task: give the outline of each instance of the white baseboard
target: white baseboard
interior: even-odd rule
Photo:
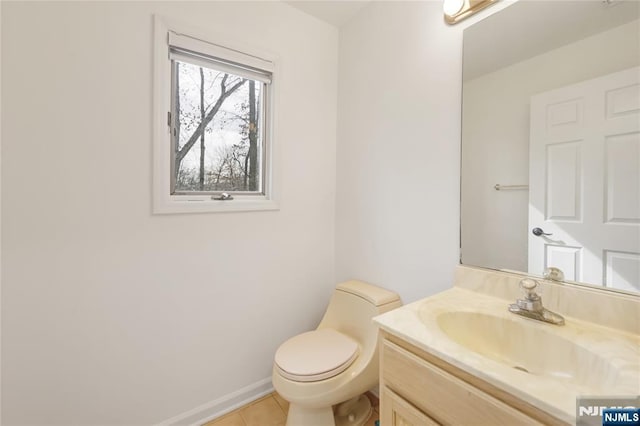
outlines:
[[[217,399],[194,408],[188,411],[157,424],[156,426],[199,426],[209,421],[228,413],[272,392],[273,388],[271,376]]]

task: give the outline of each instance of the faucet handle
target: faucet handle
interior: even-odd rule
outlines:
[[[556,267],[547,267],[543,272],[543,277],[548,280],[559,281],[564,281],[565,278],[562,270]]]
[[[539,299],[539,297],[535,290],[539,284],[535,279],[525,278],[520,281],[519,285],[521,289],[525,292],[525,298],[528,300],[535,300]]]

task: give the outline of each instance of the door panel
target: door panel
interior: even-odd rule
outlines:
[[[640,110],[640,84],[634,84],[629,86],[608,90],[606,94],[606,103],[607,119],[618,118],[623,115],[630,114],[637,114]]]
[[[583,111],[583,106],[584,102],[582,98],[570,99],[547,105],[546,110],[546,131],[550,140],[566,140],[584,128]]]
[[[610,136],[605,140],[606,172],[606,195],[606,222],[617,222],[640,223],[640,133],[632,133],[630,134]]]
[[[546,220],[574,220],[579,221],[581,217],[581,192],[582,180],[581,172],[582,168],[580,152],[581,142],[547,144],[546,163],[547,184],[546,211]]]
[[[629,253],[610,251],[606,251],[605,256],[606,267],[605,268],[605,285],[608,287],[631,291],[640,292],[640,285],[637,279],[640,274],[640,255],[636,253]]]
[[[545,244],[545,267],[553,266],[562,270],[565,276],[565,279],[573,281],[581,281],[581,248],[559,245]]]

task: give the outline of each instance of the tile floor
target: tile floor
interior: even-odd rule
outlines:
[[[287,401],[274,392],[234,411],[229,413],[222,417],[207,423],[202,426],[284,426],[286,421],[286,415],[288,407]],[[374,409],[371,417],[364,426],[374,426],[375,422],[379,417],[378,410],[378,401],[376,397],[370,394],[366,394],[371,398]]]

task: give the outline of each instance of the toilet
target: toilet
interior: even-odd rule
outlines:
[[[324,316],[316,330],[297,335],[283,343],[275,353],[272,378],[274,388],[289,404],[286,426],[324,426],[363,425],[372,413],[371,403],[364,393],[377,385],[379,376],[377,341],[379,328],[371,321],[373,317],[403,305],[396,293],[364,282],[352,280],[339,284],[335,289]]]

